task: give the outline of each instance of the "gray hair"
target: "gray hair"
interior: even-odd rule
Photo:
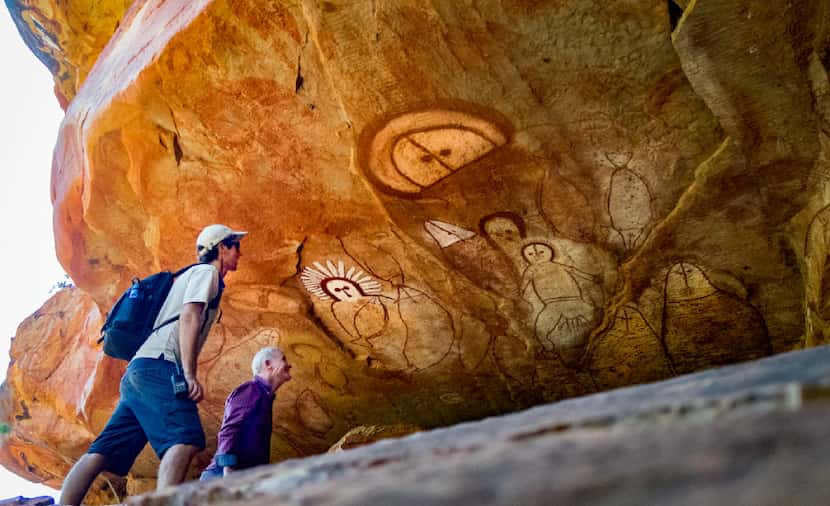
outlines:
[[[253,374],[255,375],[259,374],[266,360],[281,358],[284,356],[283,352],[277,347],[270,346],[263,348],[257,352],[252,361],[251,366]]]

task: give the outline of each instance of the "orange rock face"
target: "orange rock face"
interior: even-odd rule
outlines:
[[[76,94],[95,62],[98,56],[118,26],[123,15],[132,2],[128,0],[8,0],[6,4],[24,41],[42,63],[48,67],[55,79],[55,94],[64,109]]]
[[[82,454],[103,426],[115,405],[120,377],[124,370],[124,364],[102,357],[101,347],[96,344],[101,323],[100,314],[91,298],[78,289],[64,289],[20,325],[10,350],[11,364],[6,381],[0,390],[3,420],[12,428],[0,447],[0,457],[4,466],[27,479],[58,488],[76,456]],[[90,499],[105,502],[112,497],[107,491],[106,478],[102,478],[90,493]]]
[[[77,365],[58,377],[63,387],[40,398],[43,372],[29,351],[45,334],[21,328],[13,351],[20,358],[9,372],[6,414],[37,407],[75,432],[72,446],[34,422],[14,424],[6,448],[32,441],[30,462],[65,461],[47,476],[46,463],[32,471],[6,451],[5,465],[58,482],[68,463],[79,456],[114,404],[119,369],[91,343],[98,320],[130,278],[192,262],[194,238],[204,224],[219,222],[246,230],[241,269],[229,277],[223,313],[200,358],[199,374],[209,393],[200,407],[209,440],[214,444],[225,396],[249,375],[249,360],[261,345],[279,344],[294,364],[294,377],[276,400],[272,456],[275,460],[323,452],[354,426],[407,424],[428,429],[539,403],[749,359],[826,341],[830,333],[826,175],[830,86],[826,70],[825,3],[687,2],[674,3],[549,1],[504,1],[471,7],[451,2],[295,2],[139,0],[133,3],[69,107],[56,144],[52,188],[57,253],[79,289],[46,304],[66,312],[49,336],[50,361]],[[133,490],[152,485],[156,463],[148,452],[132,470]],[[194,466],[193,473],[210,458],[210,447]],[[83,378],[89,394],[80,397],[77,377]]]

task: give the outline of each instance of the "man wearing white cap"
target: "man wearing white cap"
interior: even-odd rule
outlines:
[[[216,317],[226,274],[236,270],[240,252],[240,241],[247,233],[216,224],[205,227],[197,238],[197,256],[200,263],[177,275],[155,322],[156,327],[131,360],[121,382],[119,403],[103,431],[73,467],[64,482],[60,504],[80,504],[96,476],[103,470],[124,476],[148,441],[161,460],[158,476],[157,489],[181,483],[195,454],[205,448],[205,437],[198,414],[197,403],[203,399],[204,391],[196,376],[197,358]],[[187,392],[176,395],[170,380],[183,374]]]

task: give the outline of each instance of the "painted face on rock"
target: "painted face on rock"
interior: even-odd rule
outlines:
[[[521,233],[519,229],[513,221],[507,218],[501,217],[495,217],[484,223],[484,230],[488,236],[498,243],[515,243],[521,240]]]
[[[380,294],[381,287],[379,282],[352,266],[348,268],[342,261],[327,260],[324,264],[320,262],[314,262],[313,267],[309,266],[304,267],[300,277],[303,284],[309,292],[324,301],[339,301],[354,302],[370,295]]]
[[[354,302],[364,297],[365,295],[357,284],[347,279],[339,278],[331,278],[322,282],[321,286],[325,293],[337,301]]]
[[[530,243],[523,248],[522,253],[524,259],[530,264],[538,264],[552,261],[554,257],[553,249],[548,245],[541,243]]]
[[[507,136],[500,127],[487,119],[459,111],[436,109],[409,113],[392,119],[375,133],[368,146],[368,153],[365,157],[368,174],[379,188],[392,193],[415,196],[456,172],[465,168],[507,142]]]

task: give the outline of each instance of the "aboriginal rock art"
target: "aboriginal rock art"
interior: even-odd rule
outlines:
[[[362,174],[377,191],[377,195],[392,221],[412,239],[432,249],[436,241],[442,249],[458,239],[473,240],[468,234],[473,231],[480,217],[492,210],[506,210],[525,214],[525,206],[533,204],[539,181],[549,167],[549,162],[527,153],[522,147],[509,144],[508,128],[503,118],[493,120],[500,115],[493,111],[482,117],[466,112],[440,110],[407,113],[386,122],[380,130],[368,129],[361,134],[360,164]],[[406,163],[397,163],[403,159],[390,151],[395,138],[412,146],[421,146],[427,140],[437,147],[417,159],[407,159]],[[401,173],[427,173],[423,179],[392,177]],[[440,171],[423,167],[424,163],[437,164],[444,168]],[[456,157],[444,162],[441,153]],[[469,110],[478,108],[473,104],[469,104]]]
[[[746,301],[713,285],[702,268],[692,263],[678,262],[669,269],[665,277],[662,331],[664,342],[676,371],[681,374],[717,366],[759,358],[772,353],[766,326],[759,312]]]
[[[379,299],[383,305],[389,304],[390,326],[387,332],[387,336],[404,336],[403,354],[408,368],[412,370],[421,370],[435,365],[449,355],[457,342],[458,337],[453,318],[443,303],[428,290],[416,287],[414,282],[409,281],[401,263],[389,251],[379,246],[369,246],[373,253],[364,248],[364,252],[359,256],[350,252],[346,245],[341,241],[342,246],[351,259],[372,275],[391,286]],[[386,270],[383,274],[377,270],[379,266]],[[401,240],[397,236],[396,243]]]
[[[355,267],[350,267],[347,272],[342,261],[336,265],[329,260],[326,267],[316,261],[313,265],[317,268],[306,267],[301,274],[301,280],[309,292],[326,301],[332,300],[338,302],[356,302],[368,296],[380,293],[381,289],[380,283]]]
[[[596,319],[605,299],[605,283],[612,287],[615,280],[613,261],[590,244],[577,243],[566,239],[548,237],[528,239],[528,226],[524,218],[512,212],[500,212],[487,215],[480,219],[479,229],[488,242],[512,260],[517,270],[521,273],[519,301],[524,305],[535,336],[549,352],[558,346],[557,350],[564,360],[564,349],[580,347]],[[534,231],[548,231],[544,225],[534,224]],[[614,272],[605,273],[609,269]]]
[[[345,333],[347,346],[360,359],[366,358],[373,347],[372,341],[384,334],[389,325],[389,310],[382,300],[380,282],[355,267],[346,270],[343,261],[333,262],[329,260],[325,266],[318,262],[314,262],[314,267],[306,266],[301,273],[301,281],[309,292],[325,302],[330,302],[329,309],[332,317],[339,327],[337,334]]]
[[[532,154],[523,146],[508,142],[509,127],[503,125],[494,112],[479,117],[465,112],[434,111],[437,117],[455,118],[451,128],[440,127],[430,131],[430,142],[436,145],[444,138],[447,146],[463,144],[466,149],[451,152],[473,153],[459,158],[463,163],[450,164],[460,170],[431,171],[417,169],[431,176],[408,189],[389,174],[407,173],[395,160],[403,160],[391,151],[393,131],[399,139],[413,139],[431,126],[421,126],[413,120],[429,114],[423,112],[407,113],[386,122],[379,130],[369,129],[362,134],[360,161],[363,173],[372,185],[379,190],[378,196],[393,222],[412,239],[433,250],[437,248],[451,266],[479,286],[511,300],[520,301],[518,286],[525,263],[521,253],[522,240],[529,235],[590,243],[595,225],[593,211],[588,199],[574,184],[562,177],[552,160]],[[452,133],[454,128],[479,132],[483,138],[498,138],[498,142],[475,145]],[[435,150],[428,150],[424,163],[434,161]],[[403,166],[420,167],[410,158]],[[473,103],[468,109],[478,109]]]
[[[529,239],[524,242],[521,252],[526,264],[523,274],[520,288],[523,299],[533,307],[532,320],[535,335],[546,350],[564,350],[582,346],[598,315],[599,304],[589,294],[596,291],[587,289],[589,285],[598,286],[599,279],[596,275],[585,272],[573,266],[557,261],[555,248],[544,239]]]
[[[441,248],[447,248],[458,243],[475,237],[476,233],[454,225],[435,220],[432,220],[425,223],[425,229]]]
[[[370,175],[384,190],[408,194],[416,194],[484,156],[508,141],[505,133],[491,122],[460,111],[444,110],[431,110],[406,114],[389,121],[375,136],[371,144],[368,165]]]
[[[508,298],[518,296],[518,278],[516,270],[506,255],[499,250],[493,248],[487,241],[476,233],[457,226],[432,219],[424,224],[426,232],[432,237],[442,250],[443,255],[453,267],[481,287]]]
[[[578,242],[552,235],[550,229],[540,215],[528,214],[525,218],[509,211],[504,211],[485,215],[479,222],[479,229],[481,233],[494,248],[503,252],[513,262],[518,272],[523,272],[526,267],[526,261],[522,251],[528,237],[542,237],[556,249],[559,262],[575,266],[579,266],[584,270],[589,266],[615,269],[614,263],[596,247],[591,244]]]
[[[631,250],[639,246],[648,231],[653,218],[651,193],[645,181],[635,172],[627,167],[627,160],[621,165],[619,159],[611,155],[606,155],[609,161],[616,167],[611,176],[607,204],[608,212],[611,220],[612,232],[611,243],[622,244],[624,250]]]
[[[620,151],[616,152],[612,151],[603,153],[604,158],[616,169],[618,169],[626,167],[633,157],[633,153],[629,151]]]
[[[405,285],[393,285],[390,296],[382,292],[380,282],[354,267],[346,271],[344,263],[328,261],[326,267],[316,261],[313,268],[306,265],[301,275],[301,279],[307,290],[320,299],[330,303],[330,313],[339,328],[334,331],[345,334],[347,347],[360,359],[367,359],[388,369],[424,369],[441,361],[451,351],[455,334],[451,315],[442,305],[424,291]]]
[[[479,222],[479,228],[483,236],[495,247],[499,249],[515,262],[520,265],[522,244],[527,235],[527,228],[524,219],[515,213],[507,211],[489,214],[481,218]]]
[[[480,287],[511,302],[509,306],[501,304],[498,311],[510,318],[517,316],[531,332],[520,331],[526,348],[537,347],[541,342],[547,351],[581,348],[587,335],[596,323],[605,298],[604,290],[612,288],[617,266],[603,258],[599,265],[595,260],[603,256],[592,243],[596,219],[588,198],[572,183],[563,177],[552,160],[534,155],[522,146],[509,142],[508,129],[497,122],[464,112],[434,111],[434,118],[425,112],[407,113],[388,121],[378,130],[365,130],[361,147],[361,167],[393,221],[414,240],[440,254],[452,268]],[[535,254],[525,248],[529,236],[556,252],[556,259],[546,263],[528,260]],[[447,146],[446,153],[463,153],[455,163],[439,163],[442,149],[420,149],[427,145]],[[455,134],[456,129],[476,133],[477,137]],[[488,327],[489,336],[499,336],[504,330],[493,331]],[[407,338],[407,358],[413,339]],[[434,119],[452,117],[454,122]],[[613,273],[607,276],[604,271],[610,268]],[[477,143],[472,139],[490,139]],[[477,234],[472,224],[478,222]]]
[[[455,405],[464,403],[465,399],[463,395],[459,393],[455,392],[447,392],[439,395],[439,399],[442,403],[450,405]]]
[[[637,307],[625,306],[616,311],[612,326],[591,343],[588,366],[594,379],[599,387],[605,389],[631,384],[645,383],[667,378],[674,375],[668,354],[657,333]]]

